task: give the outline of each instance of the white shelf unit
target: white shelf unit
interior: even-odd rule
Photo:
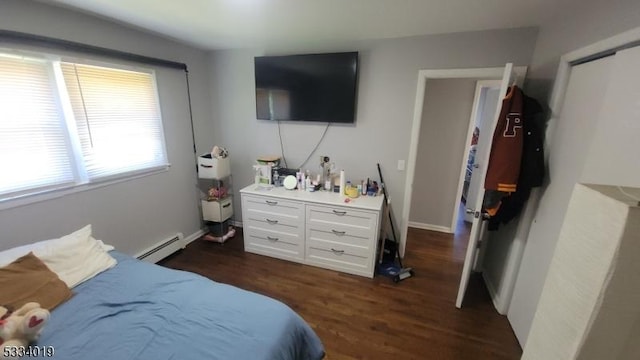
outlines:
[[[233,198],[231,184],[230,160],[229,157],[220,159],[213,157],[209,154],[204,154],[198,157],[198,178],[205,181],[208,188],[204,190],[205,196],[201,199],[202,217],[205,222],[219,223],[220,227],[220,232],[215,236],[220,236],[224,235],[224,223],[232,219],[234,213],[233,206]],[[214,187],[219,191],[226,183],[226,195],[217,199],[208,199],[208,189]]]
[[[285,189],[281,187],[267,189],[257,185],[250,185],[241,190],[244,240],[245,251],[371,278],[374,276],[378,239],[382,213],[383,197],[359,197],[346,203],[340,194],[326,191],[312,192]]]

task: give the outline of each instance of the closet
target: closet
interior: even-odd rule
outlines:
[[[569,74],[560,111],[553,121],[557,124],[550,138],[549,173],[549,185],[543,189],[538,208],[531,226],[512,300],[508,312],[508,317],[521,344],[526,343],[540,296],[565,218],[571,194],[576,182],[619,186],[640,187],[640,160],[636,146],[640,132],[640,104],[637,86],[640,75],[640,46],[614,52],[598,59],[580,58],[568,66]],[[558,81],[563,81],[561,74]]]

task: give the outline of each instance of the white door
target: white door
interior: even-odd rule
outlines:
[[[469,157],[473,156],[473,159],[470,158],[468,162],[468,169],[471,173],[466,199],[469,205],[469,199],[475,199],[483,184],[482,180],[476,170],[482,165],[476,155],[484,152],[487,145],[491,143],[493,132],[491,126],[497,107],[501,100],[499,96],[500,92],[501,80],[481,80],[477,82],[477,88],[476,93],[479,94],[476,98],[474,105],[474,110],[475,119],[472,119],[479,131],[477,142],[474,152],[472,147],[470,150]],[[473,222],[473,214],[464,212],[464,220],[467,222]]]
[[[482,186],[475,196],[475,198],[467,198],[467,211],[474,213],[469,241],[467,248],[463,269],[456,301],[456,308],[461,307],[476,256],[476,250],[479,238],[481,236],[483,223],[482,218],[482,204],[485,192]],[[493,131],[496,126],[502,104],[502,100],[506,95],[508,88],[515,80],[515,76],[512,63],[507,63],[505,67],[501,84],[497,109],[492,120],[491,126],[488,127],[491,133],[486,147],[483,146],[482,152],[476,152],[477,163],[481,164],[478,168],[474,169],[480,179],[484,179],[486,176],[488,160],[490,154]]]

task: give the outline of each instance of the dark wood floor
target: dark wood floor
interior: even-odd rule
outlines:
[[[214,280],[266,295],[286,303],[307,321],[323,341],[329,359],[520,359],[521,350],[506,318],[497,314],[479,276],[473,276],[463,309],[458,309],[454,306],[468,235],[456,236],[410,228],[405,265],[415,268],[416,276],[396,284],[384,276],[371,279],[293,263],[244,252],[241,232],[224,245],[196,240],[184,250],[163,261],[160,265],[195,272]]]

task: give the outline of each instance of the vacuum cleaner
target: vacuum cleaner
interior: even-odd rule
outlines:
[[[387,194],[386,187],[381,171],[380,165],[378,162],[377,167],[384,197],[385,209],[385,218],[387,215],[393,240],[386,239],[385,225],[383,228],[383,232],[382,243],[380,247],[380,254],[377,269],[378,274],[389,277],[396,283],[403,280],[414,276],[414,272],[412,268],[405,268],[403,265],[399,250],[399,241],[396,235],[395,227],[393,222],[393,218],[390,201]]]

